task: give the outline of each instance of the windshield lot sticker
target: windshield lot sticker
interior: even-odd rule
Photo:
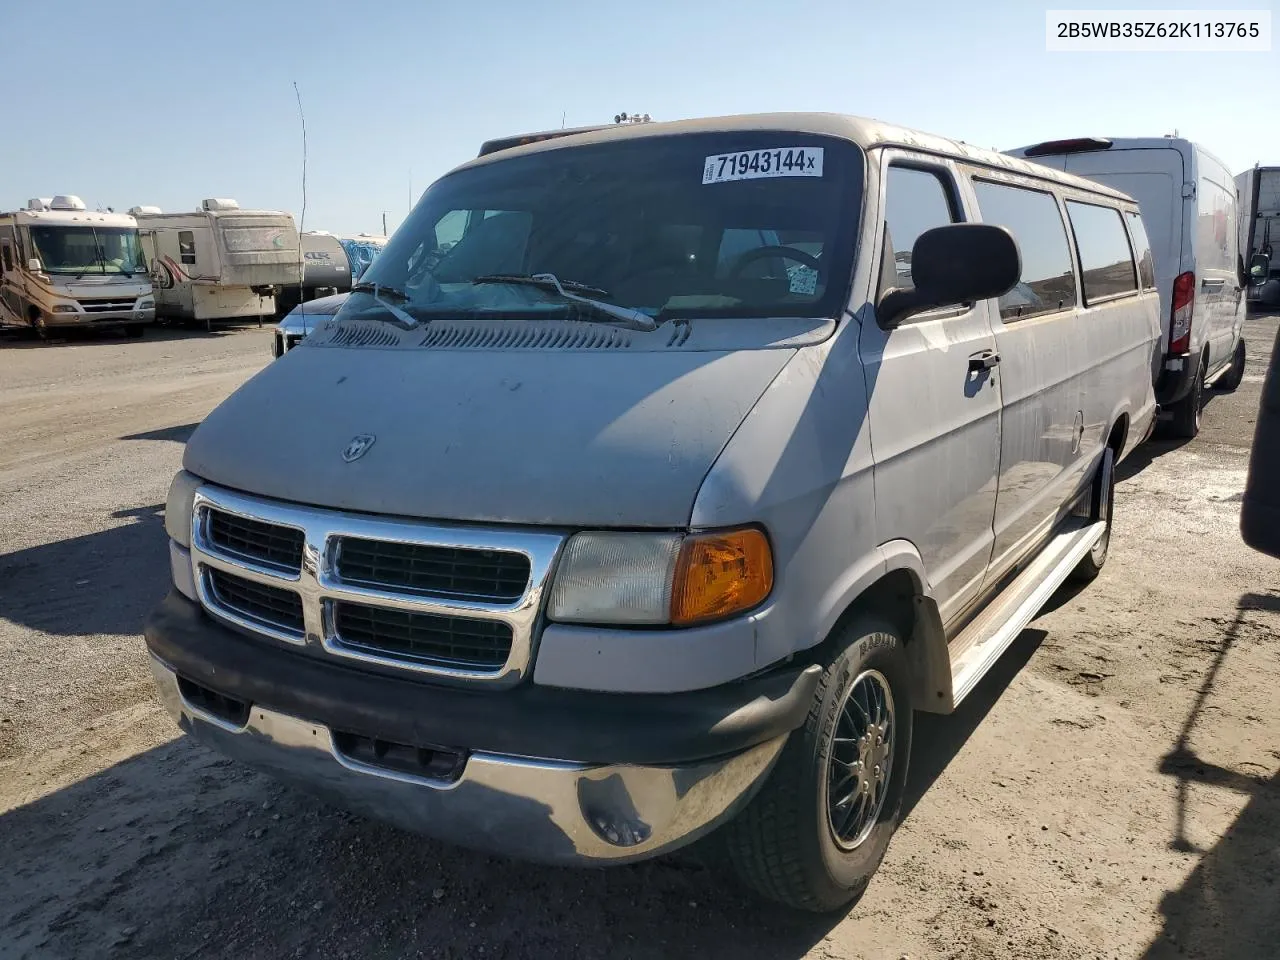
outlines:
[[[747,151],[705,157],[702,185],[724,182],[764,178],[789,177],[823,177],[824,147],[792,147]]]
[[[812,296],[816,294],[818,275],[817,271],[805,265],[794,265],[787,268],[789,283],[789,293]]]

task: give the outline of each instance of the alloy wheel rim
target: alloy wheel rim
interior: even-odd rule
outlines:
[[[896,720],[893,696],[888,680],[878,670],[865,670],[847,688],[833,728],[828,753],[826,803],[828,827],[837,846],[846,851],[854,850],[865,841],[878,821],[886,800],[893,769],[893,758],[896,741]]]

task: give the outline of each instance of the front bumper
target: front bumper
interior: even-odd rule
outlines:
[[[155,309],[140,310],[99,311],[70,313],[53,313],[45,314],[46,325],[50,328],[77,328],[127,326],[155,323]]]
[[[449,688],[317,661],[216,624],[182,596],[171,593],[147,622],[146,635],[162,703],[182,729],[223,753],[361,813],[449,842],[505,856],[552,863],[600,865],[646,859],[678,848],[708,832],[738,811],[767,777],[790,732],[803,722],[818,680],[818,667],[798,667],[712,690],[673,695],[583,693],[524,685],[501,691]],[[458,761],[422,768],[427,774],[379,759],[376,749],[351,749],[360,737],[402,756],[425,756],[437,749]],[[210,705],[239,703],[231,712]]]

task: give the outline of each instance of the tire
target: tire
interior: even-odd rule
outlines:
[[[1202,362],[1196,375],[1191,389],[1186,396],[1171,407],[1172,418],[1168,426],[1168,432],[1171,436],[1182,439],[1193,439],[1198,435],[1201,424],[1205,375],[1205,368]]]
[[[1115,479],[1114,460],[1109,454],[1113,452],[1108,449],[1104,454],[1104,462],[1100,466],[1093,485],[1093,520],[1105,520],[1106,525],[1103,535],[1089,552],[1079,562],[1068,578],[1073,583],[1081,585],[1092,582],[1101,572],[1107,558],[1113,525]]]
[[[744,810],[725,827],[725,849],[735,872],[743,884],[767,898],[802,911],[827,912],[846,908],[863,894],[885,853],[899,820],[911,748],[912,722],[908,664],[903,642],[892,627],[873,619],[851,623],[837,634],[834,657],[822,676],[804,726],[791,734],[769,779]],[[865,707],[888,692],[883,706],[870,717],[887,716],[888,749],[881,752],[871,740],[871,761],[880,760],[879,766],[865,767],[865,781],[849,761],[866,749],[854,736],[866,732]],[[850,793],[851,803],[828,805],[833,786]],[[874,811],[857,806],[863,783],[867,783]],[[837,840],[835,828],[850,817],[847,845]],[[876,770],[883,770],[882,793],[875,793]]]
[[[140,338],[144,336],[145,328],[142,324],[130,324],[125,327],[126,336],[130,338]]]
[[[1233,354],[1231,363],[1227,370],[1215,383],[1215,389],[1224,392],[1233,392],[1240,386],[1245,372],[1246,360],[1246,347],[1243,337],[1241,337]]]
[[[33,326],[38,337],[43,341],[48,341],[52,339],[53,334],[49,327],[43,314],[37,314],[33,320]]]

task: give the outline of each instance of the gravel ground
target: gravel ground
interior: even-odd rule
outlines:
[[[1187,445],[1150,444],[1122,465],[1111,559],[1101,578],[1079,594],[1059,594],[954,717],[920,719],[905,821],[866,897],[846,916],[813,919],[758,904],[708,868],[686,860],[596,872],[541,868],[479,857],[343,813],[221,759],[180,736],[154,702],[140,632],[145,613],[167,590],[162,505],[186,436],[215,403],[267,363],[268,333],[251,327],[210,335],[157,331],[142,342],[109,338],[48,345],[11,337],[0,344],[0,958],[297,958],[728,956],[739,958],[1259,958],[1280,956],[1280,615],[1280,564],[1247,551],[1238,537],[1238,513],[1262,377],[1279,317],[1250,319],[1248,375],[1236,394],[1211,396],[1201,437]]]

